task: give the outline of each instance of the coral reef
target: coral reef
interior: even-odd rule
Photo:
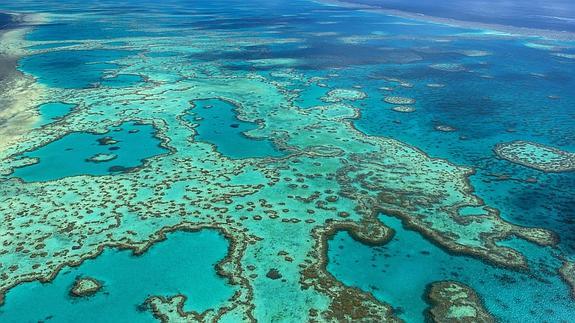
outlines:
[[[497,243],[516,236],[545,247],[557,244],[557,236],[544,229],[522,227],[504,221],[497,210],[485,206],[486,214],[460,216],[461,207],[484,207],[483,201],[474,194],[468,179],[474,170],[429,157],[418,149],[392,139],[365,135],[354,127],[351,119],[357,118],[366,93],[357,89],[326,88],[321,105],[306,109],[298,108],[296,89],[319,81],[293,72],[290,68],[302,62],[294,59],[256,59],[245,62],[251,68],[231,70],[227,62],[211,62],[189,58],[191,53],[238,52],[238,46],[248,48],[299,41],[295,39],[265,37],[225,30],[217,31],[197,29],[188,37],[173,36],[121,38],[134,53],[113,61],[123,73],[143,76],[139,86],[115,87],[48,88],[49,102],[67,102],[79,107],[57,122],[23,133],[0,152],[0,230],[0,267],[0,303],[10,302],[9,290],[31,281],[50,282],[64,267],[79,265],[85,260],[97,257],[107,248],[131,249],[140,254],[173,230],[218,229],[231,241],[228,256],[216,266],[218,273],[238,290],[225,304],[202,313],[184,312],[183,305],[190,295],[152,296],[142,302],[162,321],[214,320],[243,321],[303,320],[316,321],[398,321],[390,304],[381,303],[372,294],[343,285],[326,271],[326,241],[338,230],[348,230],[356,240],[377,245],[385,243],[394,233],[376,219],[381,212],[401,219],[404,224],[452,253],[473,256],[502,267],[523,270],[529,266],[521,252]],[[21,158],[22,154],[36,151],[72,133],[82,132],[102,135],[97,144],[106,150],[121,142],[109,130],[127,122],[152,126],[163,152],[144,159],[135,167],[116,166],[111,173],[62,175],[45,181],[26,182],[14,175],[15,170],[44,161]],[[233,104],[238,120],[256,125],[242,134],[248,141],[268,140],[283,154],[235,159],[219,151],[216,145],[199,140],[197,120],[186,119],[197,100],[218,99]],[[85,51],[108,48],[110,39],[85,41],[61,51]],[[414,98],[387,96],[385,102],[396,105],[413,105]],[[252,70],[280,66],[283,72],[274,76]],[[91,161],[102,162],[112,159],[112,153],[92,156]],[[440,294],[450,290],[441,287],[432,298],[442,303]],[[405,81],[387,78],[405,88],[413,86]],[[459,70],[458,66],[440,66],[444,70]],[[472,298],[473,292],[454,284]],[[42,44],[22,40],[26,46]],[[476,318],[483,314],[474,306]]]
[[[100,291],[102,287],[102,283],[94,278],[88,277],[79,277],[75,282],[70,291],[70,295],[77,297],[84,297],[91,296]]]
[[[487,312],[478,296],[472,289],[465,285],[454,281],[442,281],[433,283],[429,286],[427,295],[430,305],[429,314],[431,321],[436,322],[495,322],[495,319]]]
[[[384,100],[385,102],[391,104],[406,105],[413,104],[417,101],[415,99],[411,98],[396,96],[388,96],[384,98]]]
[[[566,152],[559,149],[532,142],[524,141],[514,141],[512,142],[498,144],[494,149],[495,153],[500,157],[514,163],[539,170],[545,172],[565,172],[575,170],[575,153]]]
[[[322,101],[328,103],[335,103],[345,101],[355,101],[365,99],[367,96],[367,94],[361,91],[353,89],[335,89],[329,91],[325,96],[321,98]]]
[[[407,113],[415,112],[416,110],[414,107],[410,106],[397,106],[392,108],[392,110],[396,112]]]
[[[575,298],[575,263],[566,261],[564,261],[562,266],[559,270],[559,272],[564,281],[571,287],[572,293],[573,298]]]

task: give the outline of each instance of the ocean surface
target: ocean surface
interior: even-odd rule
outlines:
[[[4,13],[0,13],[0,30],[3,29],[7,28],[12,22],[12,16],[8,14]]]
[[[390,305],[393,314],[409,323],[431,320],[428,286],[439,281],[456,281],[474,290],[496,322],[571,322],[575,316],[575,289],[558,270],[575,259],[575,43],[546,37],[511,35],[471,26],[456,27],[305,0],[153,1],[0,0],[0,10],[44,14],[46,19],[25,35],[26,51],[17,67],[44,89],[32,99],[39,104],[28,134],[0,155],[0,229],[7,233],[0,254],[1,293],[6,294],[0,309],[1,322],[65,322],[105,309],[108,320],[90,314],[88,321],[127,322],[152,321],[164,315],[207,317],[229,322],[250,320],[277,321],[328,320],[335,289],[373,296],[372,302]],[[383,8],[479,23],[575,32],[575,4],[571,1],[349,1]],[[393,232],[387,241],[374,244],[349,234],[348,228],[320,238],[317,230],[341,220],[364,224],[371,219]],[[542,155],[544,167],[528,161],[539,156],[529,152],[525,160],[502,157],[497,145],[521,141],[555,149],[557,156]],[[68,294],[76,277],[92,277],[103,282],[104,288],[93,296],[77,299]],[[518,269],[489,257],[501,248],[509,248],[524,256],[525,266]],[[303,288],[305,269],[311,268],[336,285],[331,291],[320,284]],[[518,233],[536,227],[557,237],[537,244]],[[164,300],[160,307],[146,301],[150,296],[170,297],[188,296],[182,306]],[[140,256],[115,246],[134,247],[150,242],[152,246]],[[156,242],[158,231],[174,228],[165,241]],[[558,159],[563,170],[542,169]],[[222,268],[216,266],[229,254],[232,260]],[[197,232],[177,231],[179,227],[203,229]],[[392,199],[394,213],[382,211]],[[226,237],[204,227],[224,229]],[[0,13],[0,29],[8,18]],[[104,252],[92,259],[95,250]]]
[[[539,1],[516,0],[511,1],[467,0],[445,1],[421,0],[412,1],[394,0],[347,0],[344,2],[359,4],[363,4],[379,8],[398,10],[418,14],[422,14],[435,17],[448,18],[463,21],[519,27],[575,32],[575,2],[567,0]]]

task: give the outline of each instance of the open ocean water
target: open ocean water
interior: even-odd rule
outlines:
[[[575,28],[575,4],[569,0],[535,1],[516,0],[512,1],[467,0],[445,1],[418,0],[414,1],[392,0],[350,0],[345,2],[370,5],[384,9],[391,9],[437,17],[448,18],[464,21],[510,26],[573,32]]]

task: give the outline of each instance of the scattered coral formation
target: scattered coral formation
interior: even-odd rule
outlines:
[[[404,105],[408,105],[413,104],[417,101],[415,99],[411,98],[396,96],[388,96],[384,98],[384,100],[385,102],[391,104]]]
[[[495,320],[487,311],[484,307],[478,295],[472,289],[465,285],[454,281],[442,281],[433,283],[429,287],[427,296],[430,304],[429,315],[432,322],[452,323],[459,322],[495,322]]]
[[[432,88],[441,88],[445,87],[445,85],[440,83],[430,83],[426,85],[427,87]]]
[[[140,254],[172,230],[220,229],[230,241],[229,255],[217,265],[218,273],[239,289],[223,306],[203,313],[189,313],[182,311],[188,295],[152,296],[144,302],[157,318],[167,321],[203,320],[270,321],[278,317],[295,321],[397,321],[391,306],[379,301],[371,294],[345,286],[326,271],[326,241],[338,230],[348,230],[355,239],[374,244],[384,244],[394,233],[376,218],[380,212],[397,217],[407,226],[453,253],[477,257],[504,268],[527,269],[525,257],[518,251],[497,243],[513,236],[544,246],[554,246],[557,242],[555,235],[543,229],[521,227],[504,221],[495,209],[485,207],[488,214],[460,216],[459,208],[484,206],[483,201],[474,194],[468,179],[473,170],[430,157],[418,149],[392,139],[365,135],[354,127],[351,120],[359,115],[358,102],[368,95],[356,89],[332,89],[322,99],[325,105],[304,109],[298,108],[293,84],[308,86],[312,81],[288,68],[275,78],[248,70],[231,72],[223,66],[189,59],[189,52],[237,51],[237,43],[247,47],[295,40],[276,39],[226,31],[215,33],[198,29],[189,38],[173,37],[121,39],[139,54],[117,60],[124,74],[137,74],[143,77],[142,86],[119,88],[48,89],[51,101],[71,102],[79,107],[57,123],[29,131],[0,153],[1,237],[0,266],[5,269],[0,276],[0,304],[11,287],[31,281],[49,282],[65,267],[96,257],[107,247],[129,248]],[[153,125],[167,153],[146,159],[141,166],[114,174],[69,176],[44,182],[28,183],[12,176],[14,169],[31,162],[17,157],[23,153],[43,147],[73,132],[103,133],[126,121]],[[285,156],[233,159],[219,152],[214,145],[196,140],[196,126],[184,118],[194,100],[219,99],[232,103],[236,108],[239,120],[256,124],[257,128],[242,134],[251,139],[269,139]],[[430,298],[441,304],[458,287],[476,305],[476,294],[452,282],[448,287],[436,286]],[[275,59],[250,61],[253,66],[291,66],[299,62]],[[106,48],[108,41],[87,41],[68,50]],[[384,102],[396,105],[414,105],[415,99],[389,95]],[[118,141],[111,136],[100,139],[100,145],[111,146]],[[91,159],[102,162],[112,155],[99,155]],[[475,305],[475,317],[486,317],[479,307]],[[162,56],[166,48],[179,55]],[[458,67],[438,66],[445,70],[458,70]],[[439,306],[433,315],[444,315]],[[289,78],[289,82],[280,81],[277,77]],[[273,294],[275,302],[265,302]],[[461,299],[449,300],[460,305]]]
[[[361,91],[353,89],[335,89],[328,92],[325,96],[321,98],[322,101],[328,103],[335,103],[345,101],[355,101],[365,99],[367,96],[367,94]]]
[[[575,263],[566,261],[564,261],[562,266],[559,270],[559,272],[564,281],[571,287],[572,293],[573,298],[575,298]]]
[[[397,106],[392,108],[393,111],[403,113],[409,113],[414,112],[417,110],[412,106]]]
[[[435,128],[436,130],[444,132],[452,132],[457,130],[453,127],[446,125],[437,125]]]
[[[440,64],[434,64],[430,65],[430,68],[441,71],[450,72],[459,72],[466,71],[466,69],[463,65],[456,63],[442,63]]]
[[[492,55],[491,52],[482,50],[463,50],[459,52],[462,53],[460,54],[470,57],[483,57],[487,56]]]
[[[76,279],[76,280],[70,291],[70,295],[77,297],[84,297],[91,296],[100,291],[102,287],[102,283],[95,279],[90,277],[80,277]]]
[[[495,153],[500,157],[514,163],[539,170],[545,172],[566,172],[575,170],[575,153],[566,152],[559,149],[532,142],[524,141],[514,141],[512,142],[498,144],[494,149]]]
[[[575,54],[559,53],[553,53],[551,54],[557,57],[569,59],[575,59]]]
[[[107,162],[113,160],[117,158],[117,155],[113,154],[107,154],[99,153],[101,154],[97,154],[87,159],[87,161],[92,162],[98,163],[101,162]]]

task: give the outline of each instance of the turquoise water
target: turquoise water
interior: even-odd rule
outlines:
[[[432,24],[301,0],[289,1],[138,1],[23,0],[0,5],[6,9],[59,13],[50,23],[37,27],[25,37],[30,41],[59,41],[28,48],[51,51],[22,58],[19,67],[51,90],[45,94],[50,103],[40,105],[41,126],[67,116],[73,107],[62,102],[84,102],[82,112],[91,120],[145,116],[165,123],[171,145],[179,145],[164,174],[150,174],[146,181],[158,180],[157,191],[164,190],[163,181],[194,175],[174,184],[164,198],[181,209],[183,222],[212,215],[231,205],[218,203],[218,198],[230,203],[253,193],[253,205],[266,201],[295,218],[315,214],[316,224],[289,223],[300,236],[284,236],[268,226],[267,216],[251,207],[237,208],[234,217],[246,216],[244,229],[283,246],[295,260],[287,270],[257,250],[258,268],[279,268],[289,283],[299,281],[299,266],[311,243],[309,229],[338,213],[318,207],[324,204],[293,199],[295,192],[313,201],[314,193],[332,190],[336,196],[340,187],[333,175],[344,165],[355,163],[345,155],[310,161],[298,155],[285,162],[264,164],[265,172],[254,174],[244,169],[268,161],[247,159],[285,156],[266,135],[291,138],[295,147],[348,141],[340,135],[343,123],[330,124],[330,136],[320,137],[321,121],[293,132],[289,127],[314,118],[314,107],[330,105],[321,99],[331,89],[356,89],[365,92],[367,98],[348,103],[359,110],[359,117],[350,121],[356,129],[368,135],[393,138],[422,150],[424,154],[476,170],[470,178],[475,193],[489,205],[501,211],[501,217],[514,224],[549,229],[561,238],[557,250],[537,247],[520,240],[510,240],[502,243],[520,251],[530,260],[531,271],[525,274],[494,267],[474,258],[451,255],[418,233],[404,229],[397,219],[381,215],[382,222],[396,230],[396,237],[384,246],[366,246],[339,232],[330,243],[328,271],[344,283],[373,293],[380,301],[389,303],[408,322],[424,321],[426,286],[434,281],[448,279],[463,282],[476,290],[490,312],[504,322],[573,321],[575,306],[567,285],[558,277],[559,257],[575,260],[575,172],[545,173],[499,159],[492,150],[498,143],[524,139],[575,153],[575,58],[574,42],[496,34],[490,31]],[[142,166],[145,159],[167,153],[151,126],[127,122],[102,135],[76,131],[20,156],[39,158],[39,163],[16,169],[11,176],[39,185],[70,176],[116,174]],[[52,285],[24,284],[9,292],[5,311],[20,292],[20,304],[37,296],[23,293],[29,285],[47,294],[31,320],[68,310],[98,300],[100,306],[114,304],[111,295],[100,294],[89,300],[73,301],[64,297],[75,274],[61,274]],[[295,182],[263,191],[220,192],[230,185],[262,184],[258,179],[274,171]],[[414,113],[398,113],[384,100],[388,95],[415,98]],[[515,25],[542,28],[570,25],[568,21],[535,24],[548,19],[540,16],[533,20],[520,16],[506,19]],[[182,283],[193,298],[189,272],[177,271],[166,289],[171,294]],[[296,303],[316,304],[310,290],[290,295]],[[117,300],[122,307],[131,309],[142,301],[142,295]],[[124,259],[110,256],[106,265],[124,273]],[[272,285],[265,280],[255,283],[256,294],[268,295]],[[207,142],[225,158],[197,149],[196,142]],[[200,247],[185,241],[170,247],[185,252]],[[199,309],[215,305],[204,293],[197,298]],[[205,188],[210,192],[209,204],[191,193]],[[432,3],[401,2],[415,12]],[[158,217],[174,215],[172,206],[155,210]],[[359,206],[342,197],[338,199],[351,213]],[[208,236],[191,234],[197,244],[214,242]],[[347,147],[368,150],[369,138]],[[151,315],[126,312],[126,318],[151,319]],[[107,252],[93,263],[114,254],[128,256],[126,252]],[[145,264],[152,269],[163,262],[154,258]],[[22,307],[13,310],[14,318],[27,314]],[[213,166],[227,182],[216,182]],[[437,126],[452,126],[453,132],[437,131]],[[257,309],[274,307],[266,299]],[[70,45],[81,45],[82,51],[63,48]],[[484,17],[491,22],[499,22],[500,16]],[[140,209],[160,202],[155,198]],[[458,13],[461,3],[449,8]],[[287,109],[293,105],[301,115]],[[264,216],[255,225],[251,219]],[[229,101],[214,98],[230,96]]]
[[[80,321],[99,322],[151,322],[155,321],[149,311],[137,309],[151,296],[159,296],[170,297],[182,293],[188,297],[183,310],[202,312],[208,309],[220,306],[233,295],[234,289],[226,283],[225,279],[217,275],[213,266],[226,256],[228,245],[227,240],[217,232],[209,230],[203,230],[199,232],[186,232],[180,231],[167,234],[167,240],[155,244],[142,255],[136,256],[129,250],[107,249],[95,259],[86,260],[78,267],[65,267],[52,282],[43,284],[38,282],[24,283],[11,290],[6,296],[5,304],[0,309],[0,321],[5,322],[76,322]],[[91,277],[101,282],[104,286],[97,294],[86,298],[72,298],[69,294],[70,289],[77,277]]]
[[[234,159],[264,157],[277,157],[282,155],[273,145],[269,140],[247,137],[245,133],[251,130],[257,129],[257,124],[238,119],[235,110],[235,106],[229,102],[217,99],[210,99],[206,100],[197,100],[193,102],[194,107],[185,118],[190,123],[197,123],[195,140],[207,142],[213,144],[219,152],[228,157]]]
[[[160,141],[154,137],[155,129],[150,125],[143,125],[131,122],[112,128],[106,134],[96,134],[81,132],[72,133],[35,150],[24,153],[23,157],[39,158],[38,163],[16,169],[12,175],[28,182],[57,180],[65,177],[83,175],[105,175],[128,171],[142,165],[143,160],[166,152],[168,151],[160,146]],[[103,154],[116,156],[111,160],[98,162],[88,160],[99,154]]]
[[[356,286],[373,293],[376,297],[393,305],[399,316],[409,322],[421,322],[425,320],[424,313],[428,306],[425,300],[425,292],[427,285],[436,281],[447,280],[459,281],[471,287],[480,294],[488,310],[502,322],[563,322],[569,322],[575,312],[575,305],[571,298],[569,289],[555,274],[560,264],[540,248],[522,241],[513,240],[506,244],[529,254],[532,271],[528,273],[513,272],[489,265],[478,259],[468,257],[451,255],[427,240],[417,233],[404,228],[398,219],[382,215],[379,219],[396,232],[392,240],[383,246],[374,247],[363,245],[345,232],[338,232],[329,243],[329,259],[328,270],[339,280],[351,286]]]
[[[101,85],[106,87],[117,88],[130,87],[135,86],[139,84],[143,81],[142,77],[138,75],[128,74],[119,74],[113,77],[107,78],[101,82]]]
[[[40,120],[37,124],[37,126],[42,126],[53,122],[58,120],[62,118],[72,111],[76,105],[59,102],[53,102],[51,103],[47,103],[43,104],[38,107],[40,115]]]

